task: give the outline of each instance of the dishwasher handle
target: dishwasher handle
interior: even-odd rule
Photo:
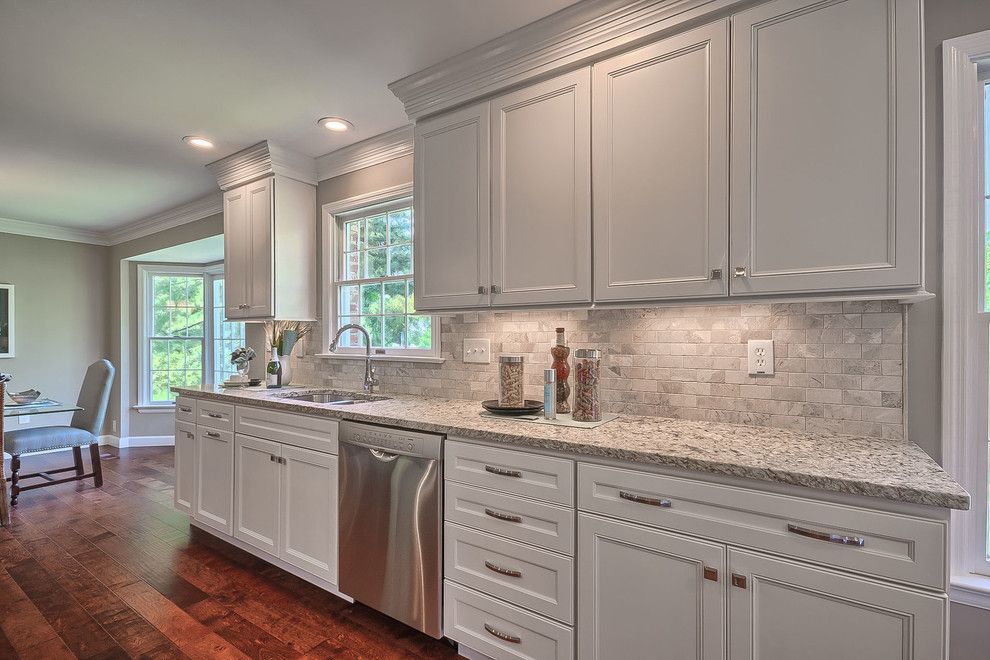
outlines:
[[[394,453],[385,452],[385,451],[369,447],[368,450],[375,459],[381,462],[387,463],[393,461],[397,459],[399,455]]]

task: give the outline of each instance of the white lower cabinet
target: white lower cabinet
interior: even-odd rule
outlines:
[[[284,561],[334,584],[337,584],[337,501],[338,461],[337,456],[284,445],[282,449],[283,471],[281,479],[280,510],[280,538],[278,557]]]
[[[194,502],[193,517],[197,522],[229,535],[232,535],[232,515],[234,468],[234,436],[232,432],[197,426],[196,440]]]
[[[194,423],[175,421],[175,471],[174,504],[176,509],[192,515],[195,502],[195,492],[196,476],[195,472],[196,458],[196,427]]]
[[[235,498],[234,507],[235,513],[234,536],[239,539],[273,556],[278,556],[279,542],[279,500],[278,495],[281,491],[282,470],[281,465],[282,446],[277,443],[238,434],[235,438],[235,476],[234,480]]]
[[[833,660],[837,658],[860,658],[874,660],[930,659],[945,658],[946,596],[930,595],[866,579],[732,548],[728,554],[733,586],[729,587],[729,656],[731,660]]]
[[[583,660],[608,660],[616,658],[657,658],[715,660],[724,658],[726,546],[622,522],[609,520],[581,513],[578,517],[578,659]]]

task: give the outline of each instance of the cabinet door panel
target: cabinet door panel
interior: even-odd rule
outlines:
[[[233,433],[207,428],[198,428],[196,442],[196,474],[194,518],[199,522],[229,535],[232,534],[232,503],[233,499],[234,441]]]
[[[281,480],[281,465],[279,460],[281,453],[281,444],[240,435],[235,435],[234,521],[234,536],[239,539],[272,555],[278,556],[279,503]]]
[[[192,514],[195,500],[196,468],[196,428],[194,424],[178,421],[175,425],[175,477],[174,502],[176,509]]]
[[[724,658],[725,600],[725,548],[721,545],[579,513],[578,520],[578,656],[580,660],[607,660],[617,658],[666,658],[712,660]],[[717,580],[704,578],[705,568],[717,570]]]
[[[727,295],[726,277],[713,278],[713,269],[726,273],[728,241],[728,25],[724,20],[593,65],[593,100],[595,256],[595,300],[624,300]]]
[[[921,102],[920,3],[916,0],[775,0],[732,17],[732,190],[731,265],[747,269],[745,276],[732,278],[731,293],[735,295],[917,286],[921,283]]]
[[[283,466],[281,488],[279,558],[333,584],[337,584],[337,456],[286,446],[282,446]]]
[[[251,269],[248,235],[244,228],[247,222],[247,204],[246,185],[226,191],[223,196],[224,218],[224,231],[225,313],[227,318],[239,318],[245,316],[249,307],[248,285]]]
[[[416,124],[415,132],[415,194],[414,268],[416,284],[416,306],[418,310],[487,306],[489,299],[487,291],[490,283],[490,185],[489,104],[483,103]]]
[[[945,633],[946,599],[861,578],[776,559],[731,548],[729,558],[730,573],[746,578],[746,587],[729,587],[729,652],[731,660],[833,660],[837,658],[868,658],[872,660],[925,660],[945,658]]]
[[[493,197],[493,259],[492,270],[493,284],[499,288],[492,299],[492,305],[587,302],[591,299],[590,69],[583,69],[572,73],[498,97],[492,101]]]
[[[245,274],[247,281],[248,308],[247,315],[251,317],[272,316],[274,308],[273,292],[274,262],[274,248],[273,213],[275,192],[273,179],[269,178],[246,185],[247,209],[247,218],[245,226],[249,248],[250,271]]]

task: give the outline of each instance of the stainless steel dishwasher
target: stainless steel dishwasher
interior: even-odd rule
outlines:
[[[396,429],[342,420],[339,430],[339,589],[356,600],[436,638],[441,638],[442,592],[442,453],[444,436]]]

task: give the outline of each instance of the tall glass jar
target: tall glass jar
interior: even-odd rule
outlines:
[[[524,406],[523,380],[524,372],[523,357],[519,355],[499,355],[499,405],[505,407],[520,407]]]
[[[600,384],[601,357],[601,351],[597,349],[579,349],[574,352],[574,399],[572,417],[575,421],[590,422],[596,422],[601,420]]]

